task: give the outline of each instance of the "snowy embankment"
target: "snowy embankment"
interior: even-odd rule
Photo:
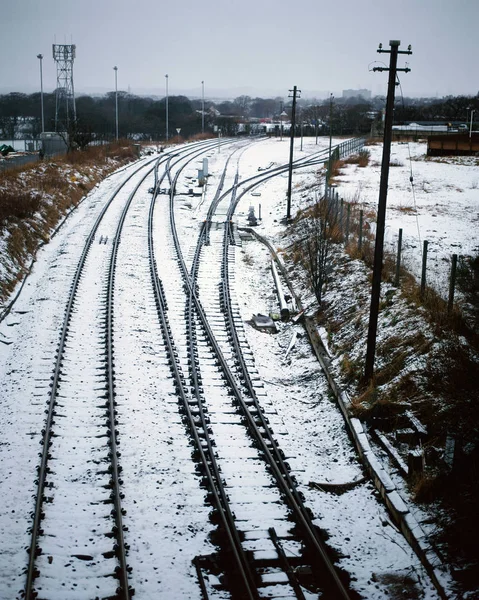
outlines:
[[[131,146],[120,143],[88,149],[87,151],[38,162],[19,170],[12,170],[1,174],[0,183],[1,208],[0,213],[0,301],[5,300],[17,283],[31,267],[38,249],[53,236],[57,227],[66,214],[84,200],[86,194],[108,175],[123,165],[130,163],[136,158]]]

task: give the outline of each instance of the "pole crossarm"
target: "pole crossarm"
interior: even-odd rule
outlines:
[[[389,71],[391,69],[384,67],[375,67],[372,69],[375,73],[377,71],[381,72],[385,71]],[[411,69],[406,67],[407,68],[398,68],[397,67],[396,72],[405,72],[407,73],[411,71]]]

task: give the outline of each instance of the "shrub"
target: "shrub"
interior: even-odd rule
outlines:
[[[7,189],[0,192],[0,227],[4,227],[7,222],[19,219],[25,219],[33,216],[39,209],[41,201],[40,193],[28,190]]]

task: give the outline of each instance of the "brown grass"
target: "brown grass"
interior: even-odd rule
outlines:
[[[349,355],[345,353],[342,358],[340,363],[341,369],[346,381],[356,381],[361,378],[363,370],[362,361],[356,360],[351,359]]]
[[[41,200],[41,195],[37,192],[30,190],[22,190],[8,189],[1,192],[0,199],[0,228],[3,228],[9,220],[25,219],[31,217],[36,213],[40,206]]]
[[[370,158],[370,154],[368,150],[361,150],[356,154],[354,154],[346,158],[342,161],[343,165],[347,165],[352,164],[357,165],[362,168],[368,166]]]
[[[77,205],[83,196],[99,181],[112,171],[136,158],[136,152],[131,141],[121,141],[101,146],[93,146],[81,151],[70,152],[64,156],[56,157],[50,162],[44,161],[27,165],[0,174],[0,232],[4,235],[7,242],[6,252],[1,258],[6,273],[0,283],[0,300],[4,300],[23,276],[28,263],[35,254],[40,244],[47,241],[51,233],[67,210]]]

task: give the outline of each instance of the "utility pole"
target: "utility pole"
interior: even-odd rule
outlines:
[[[41,94],[41,118],[42,128],[42,132],[43,134],[45,130],[44,125],[44,110],[43,89],[43,84],[42,67],[42,63],[43,55],[38,53],[37,58],[39,59],[40,63],[40,72]]]
[[[390,53],[390,67],[374,67],[373,71],[389,71],[388,91],[387,95],[385,119],[383,145],[383,152],[379,196],[374,260],[369,323],[367,343],[367,350],[365,368],[365,379],[368,383],[373,379],[380,294],[381,279],[383,259],[383,250],[388,182],[391,144],[394,102],[395,95],[396,77],[398,71],[409,72],[409,67],[398,69],[397,63],[398,54],[412,54],[410,45],[407,51],[399,51],[400,41],[395,39],[389,42],[391,50],[383,50],[380,43],[378,53]]]
[[[333,101],[334,97],[332,93],[330,95],[329,125],[329,155],[327,172],[326,177],[325,192],[325,196],[327,196],[329,187],[329,182],[331,175],[331,171],[332,149],[332,121]]]
[[[289,220],[291,219],[291,198],[292,178],[293,162],[294,140],[295,128],[296,110],[296,106],[297,94],[301,92],[301,90],[297,90],[297,86],[294,86],[293,90],[288,90],[293,93],[291,128],[290,133],[290,149],[289,172],[288,182],[287,199],[287,212],[286,219]]]
[[[165,114],[166,122],[166,141],[168,141],[169,137],[169,132],[168,113],[168,74],[165,75],[166,87],[166,101],[165,105],[166,109],[166,116]]]
[[[280,101],[280,138],[282,142],[283,136],[283,125],[282,121],[283,105],[283,101]]]
[[[119,138],[118,117],[118,97],[117,78],[117,74],[118,68],[119,67],[115,66],[113,68],[115,72],[115,120],[116,130],[115,128],[116,134],[116,140],[117,142]]]
[[[202,85],[202,134],[204,134],[204,124],[205,120],[204,115],[204,79],[201,83]]]

